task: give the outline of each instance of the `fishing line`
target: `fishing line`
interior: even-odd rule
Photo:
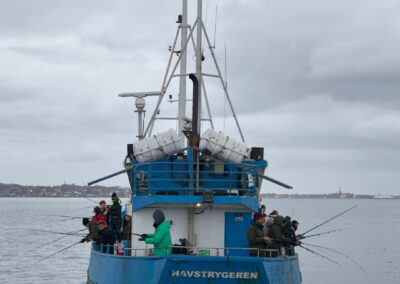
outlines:
[[[330,248],[322,246],[305,243],[302,243],[302,245],[306,245],[319,248],[328,250],[339,254],[347,258],[355,264],[362,270],[365,271],[365,270],[359,263],[349,256],[337,250]]]
[[[301,245],[298,247],[300,247],[312,253],[317,255],[330,261],[340,266],[341,266],[341,264],[335,261],[330,258],[327,257],[312,250]]]

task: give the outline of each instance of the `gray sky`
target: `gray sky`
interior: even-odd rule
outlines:
[[[343,192],[400,194],[400,56],[400,1],[334,1],[204,0],[204,19],[210,37],[214,39],[215,8],[218,4],[216,51],[221,68],[226,75],[230,92],[249,146],[265,146],[265,155],[270,164],[266,174],[295,186],[294,193],[335,192],[341,185]],[[133,110],[133,100],[118,98],[117,93],[131,91],[159,90],[168,58],[168,46],[172,44],[177,27],[175,23],[181,4],[179,0],[109,1],[0,0],[0,182],[36,185],[56,185],[64,182],[80,184],[121,169],[127,143],[132,143],[137,135],[136,116]],[[217,127],[228,135],[239,138],[221,89],[215,79],[207,79],[207,89]],[[175,115],[176,106],[163,102],[162,116]],[[205,71],[215,73],[205,44]],[[103,184],[128,186],[124,175]],[[263,187],[263,192],[287,192],[266,182]],[[177,82],[173,82],[169,93],[177,97]],[[158,123],[154,132],[163,130],[169,125]],[[154,102],[150,98],[147,105],[149,118]],[[194,0],[190,4],[190,24],[193,20]],[[187,60],[192,67],[194,62],[192,51]],[[224,58],[225,43],[227,51],[227,63],[225,69]],[[177,128],[174,122],[169,127]]]

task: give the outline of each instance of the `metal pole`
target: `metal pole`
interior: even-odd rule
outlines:
[[[144,138],[143,135],[143,122],[142,118],[143,114],[143,110],[138,110],[138,139],[141,140]]]
[[[186,48],[184,48],[185,44],[187,40],[187,27],[188,29],[187,20],[187,0],[183,0],[182,9],[181,37],[181,50],[182,56],[180,64],[180,75],[186,74],[187,52]],[[178,119],[179,119],[178,123],[179,135],[182,131],[184,126],[184,122],[183,117],[186,116],[186,76],[180,76],[179,96]]]
[[[240,134],[242,141],[245,142],[245,140],[242,132],[234,109],[227,90],[227,87],[224,81],[218,64],[212,47],[207,34],[205,27],[203,25],[203,30],[210,50],[218,73],[226,96],[232,112],[232,114],[234,118]]]
[[[194,229],[194,209],[189,207],[188,210],[188,245],[189,247],[193,247],[195,246]]]
[[[203,91],[205,99],[207,110],[209,116],[209,120],[212,128],[214,129],[214,125],[213,122],[210,108],[207,94],[203,78],[201,81],[201,82],[203,89]],[[193,46],[195,53],[196,51],[196,45],[194,41],[193,36],[190,36]],[[204,73],[203,74],[204,76]]]
[[[196,75],[198,82],[202,82],[202,53],[201,49],[202,43],[202,32],[203,28],[202,17],[202,0],[198,0],[197,15],[197,32],[196,53]],[[201,90],[201,84],[198,84],[198,114],[197,127],[198,133],[201,133],[201,95],[202,91]]]

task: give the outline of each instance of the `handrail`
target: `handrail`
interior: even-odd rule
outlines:
[[[280,255],[280,251],[276,249],[268,249],[246,248],[222,247],[206,247],[184,246],[171,246],[167,247],[161,247],[157,249],[167,249],[167,255],[171,255],[168,253],[169,249],[176,248],[183,249],[187,249],[190,253],[184,255],[192,256],[210,256],[212,255],[199,255],[200,250],[215,250],[216,255],[211,256],[221,257],[231,257],[229,252],[237,250],[248,251],[257,251],[257,257],[261,257],[260,256],[260,254],[265,253],[265,256],[261,256],[262,257],[271,257]],[[103,252],[105,246],[106,248],[106,253],[109,254],[112,246],[114,250],[114,255],[118,251],[117,244],[111,245],[93,244],[92,248],[93,250]],[[125,245],[121,252],[124,256],[132,255],[127,252],[134,252],[134,256],[137,256],[137,251],[152,251],[152,249],[146,248],[129,248],[125,240]],[[220,251],[225,252],[220,256]],[[194,251],[198,252],[197,254],[193,253]],[[250,255],[247,257],[251,257]]]
[[[201,191],[204,189],[218,191],[226,191],[226,195],[232,195],[232,190],[235,195],[245,195],[254,196],[257,194],[258,178],[258,166],[253,164],[243,163],[207,162],[199,162],[195,165],[205,166],[199,171],[190,166],[194,163],[189,160],[157,161],[150,163],[140,163],[134,162],[130,171],[130,175],[133,180],[132,188],[134,196],[139,195],[156,195],[160,192],[178,192],[173,195],[187,195],[187,191]],[[224,166],[221,170],[215,169],[219,164]],[[210,170],[209,166],[213,166],[215,170]]]

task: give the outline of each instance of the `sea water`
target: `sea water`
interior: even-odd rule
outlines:
[[[357,208],[312,231],[308,235],[338,229],[344,230],[303,240],[303,242],[332,248],[345,254],[361,265],[362,269],[347,258],[337,253],[313,247],[309,248],[339,263],[335,264],[302,248],[296,248],[299,257],[303,283],[310,284],[349,283],[376,283],[383,284],[400,283],[400,246],[398,242],[400,237],[400,200],[385,200],[291,199],[268,199],[263,201],[267,208],[267,214],[276,208],[282,216],[290,215],[300,223],[298,233],[304,232],[344,210],[358,204]],[[0,198],[0,243],[2,247],[0,251],[0,283],[86,283],[90,252],[90,244],[86,243],[74,245],[71,248],[33,265],[37,261],[79,241],[83,237],[77,236],[66,236],[36,231],[43,230],[58,232],[68,232],[83,229],[82,222],[80,218],[63,218],[50,215],[61,215],[83,217],[90,217],[95,203],[83,198]],[[97,202],[102,199],[94,198]]]

